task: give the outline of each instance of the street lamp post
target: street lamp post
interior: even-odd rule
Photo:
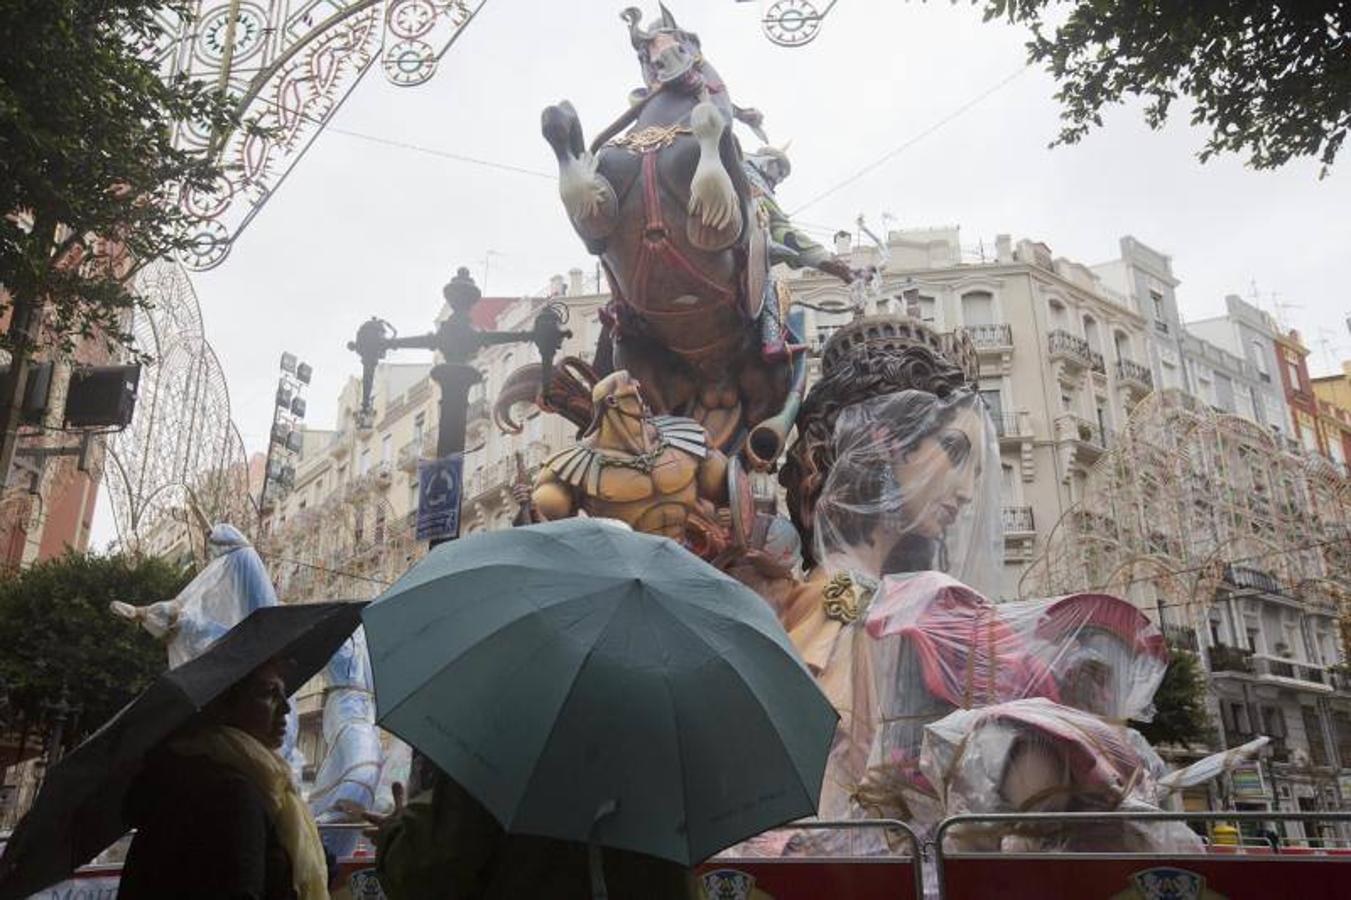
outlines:
[[[367,428],[372,422],[371,396],[375,367],[389,350],[409,348],[429,349],[440,354],[443,360],[430,373],[441,389],[436,454],[442,459],[464,451],[469,391],[483,376],[469,362],[477,352],[489,346],[530,341],[538,348],[542,362],[541,385],[547,385],[551,377],[553,359],[571,332],[564,329],[567,310],[560,304],[550,304],[537,314],[531,331],[496,332],[480,330],[473,325],[471,312],[482,295],[466,268],[461,266],[454,277],[442,290],[453,314],[441,322],[435,332],[400,338],[387,321],[373,317],[361,325],[354,340],[346,345],[360,356],[363,364],[361,422]],[[430,542],[432,547],[458,536],[458,525],[452,534],[435,537]]]

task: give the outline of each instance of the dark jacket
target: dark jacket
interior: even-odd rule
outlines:
[[[441,774],[432,788],[411,800],[400,817],[383,829],[377,840],[377,870],[385,895],[393,900],[590,900],[592,894],[586,845],[544,838],[506,834],[489,812],[457,784]],[[617,850],[603,851],[603,873],[610,900],[686,900],[695,896],[692,877],[682,866],[661,859]]]
[[[233,770],[201,757],[183,757],[165,750],[153,754],[128,795],[125,810],[136,831],[125,862],[118,894],[120,900],[195,898],[202,900],[291,900],[296,897],[289,860],[278,839],[259,789]]]

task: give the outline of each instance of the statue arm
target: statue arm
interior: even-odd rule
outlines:
[[[701,463],[698,470],[699,488],[699,496],[718,505],[724,505],[728,499],[727,480],[728,463],[727,458],[720,450],[710,448],[709,454]]]
[[[536,479],[535,487],[531,497],[534,512],[541,520],[550,521],[571,517],[576,514],[576,505],[571,489],[565,484],[558,480],[552,471],[543,468]]]

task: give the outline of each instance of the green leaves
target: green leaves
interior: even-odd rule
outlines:
[[[242,126],[229,99],[203,83],[161,81],[156,64],[139,50],[162,38],[166,16],[187,11],[179,0],[8,0],[0,10],[0,158],[0,211],[25,214],[27,221],[0,220],[0,284],[18,301],[47,307],[48,330],[62,350],[71,351],[77,337],[93,333],[115,344],[127,341],[126,312],[143,302],[124,286],[127,267],[91,264],[98,242],[113,240],[125,246],[133,260],[150,261],[185,246],[184,215],[177,202],[179,187],[210,185],[220,172],[215,161],[174,147],[173,136],[176,124],[195,120],[226,132]],[[12,336],[0,335],[0,348],[14,350]]]
[[[1153,744],[1164,743],[1185,745],[1190,744],[1212,744],[1215,737],[1214,729],[1205,706],[1205,674],[1195,653],[1170,646],[1170,662],[1162,682],[1154,698],[1156,711],[1153,721],[1148,723],[1132,723]]]
[[[165,649],[138,626],[113,616],[108,607],[114,599],[140,606],[174,597],[190,578],[160,559],[141,559],[123,555],[105,556],[68,554],[19,572],[0,575],[0,681],[8,695],[10,727],[21,718],[37,727],[66,688],[69,703],[83,708],[68,736],[72,745],[102,724],[165,669]]]
[[[1167,121],[1174,100],[1184,95],[1192,101],[1191,123],[1211,129],[1199,156],[1203,162],[1220,153],[1247,154],[1249,165],[1259,169],[1275,168],[1297,158],[1316,157],[1327,175],[1351,128],[1351,7],[1341,0],[1068,0],[984,0],[984,19],[1004,19],[1030,27],[1029,61],[1043,63],[1061,86],[1055,97],[1061,101],[1063,126],[1053,145],[1075,143],[1102,123],[1101,110],[1133,96],[1145,99],[1145,121],[1156,130]]]

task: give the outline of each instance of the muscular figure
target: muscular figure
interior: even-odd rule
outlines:
[[[594,421],[580,442],[546,460],[537,476],[532,497],[535,514],[544,521],[565,518],[583,512],[590,516],[620,519],[638,531],[666,536],[682,542],[701,555],[715,555],[727,542],[716,522],[716,508],[726,500],[726,457],[708,444],[705,430],[693,420],[669,416],[653,416],[642,398],[639,383],[622,369],[599,381],[593,390]]]

